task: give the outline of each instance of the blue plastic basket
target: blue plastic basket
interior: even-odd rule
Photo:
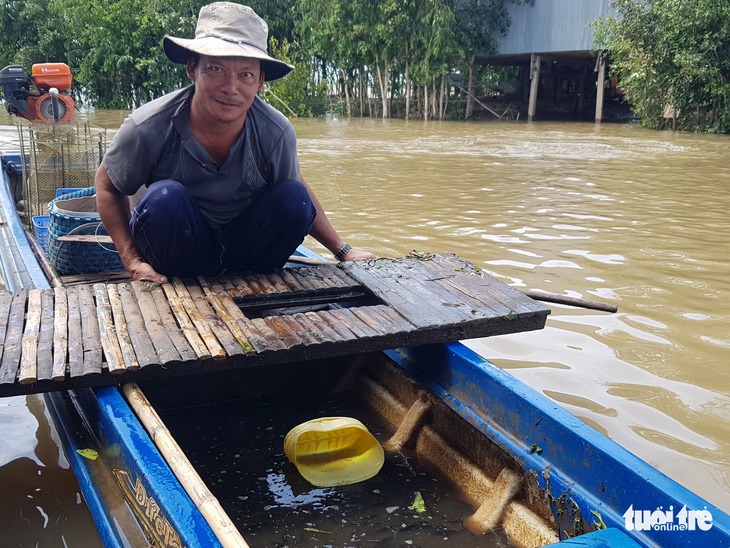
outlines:
[[[48,227],[50,216],[34,216],[33,219],[33,227],[35,236],[37,240],[44,252],[48,252]]]
[[[61,188],[57,189],[56,194],[56,198],[57,198],[66,194],[73,193],[84,189],[82,187],[78,187],[76,188]]]

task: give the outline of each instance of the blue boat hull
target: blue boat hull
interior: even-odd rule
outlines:
[[[568,538],[577,532],[597,530],[580,538],[581,545],[642,546],[730,546],[730,517],[664,475],[538,393],[457,342],[440,345],[387,351],[386,358],[422,385],[469,424],[504,450],[528,475],[534,477],[548,501],[563,545],[575,544]],[[45,398],[105,546],[134,546],[134,539],[154,538],[161,546],[220,546],[219,541],[182,488],[116,386],[65,393],[47,394]],[[23,286],[49,287],[23,232],[9,188],[7,169],[3,169],[3,182],[0,189],[0,206],[11,231],[0,248],[8,288]],[[77,453],[92,444],[100,451],[99,463]],[[313,252],[303,249],[299,252],[314,257]]]

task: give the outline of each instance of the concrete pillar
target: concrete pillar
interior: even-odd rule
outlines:
[[[600,123],[602,120],[604,97],[605,76],[606,70],[606,61],[602,52],[598,54],[597,63],[598,76],[597,79],[597,85],[596,106],[595,119],[596,123]]]
[[[541,56],[537,54],[531,54],[530,71],[530,77],[531,81],[528,111],[528,122],[532,121],[535,114],[538,89],[541,60]]]

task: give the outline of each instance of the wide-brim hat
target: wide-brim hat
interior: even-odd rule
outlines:
[[[268,26],[250,7],[230,2],[216,2],[202,7],[200,11],[194,39],[177,38],[167,35],[163,38],[163,48],[168,58],[175,63],[186,64],[192,53],[223,57],[243,57],[261,59],[266,81],[276,80],[288,74],[294,67],[282,61],[270,57],[267,52]]]

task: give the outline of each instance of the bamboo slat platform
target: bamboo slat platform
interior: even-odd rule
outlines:
[[[438,255],[284,269],[273,275],[246,274],[188,280],[175,279],[163,286],[136,282],[81,284],[62,288],[0,293],[0,396],[6,396],[111,384],[184,374],[211,373],[232,368],[281,363],[533,330],[543,328],[550,310],[454,255]]]

